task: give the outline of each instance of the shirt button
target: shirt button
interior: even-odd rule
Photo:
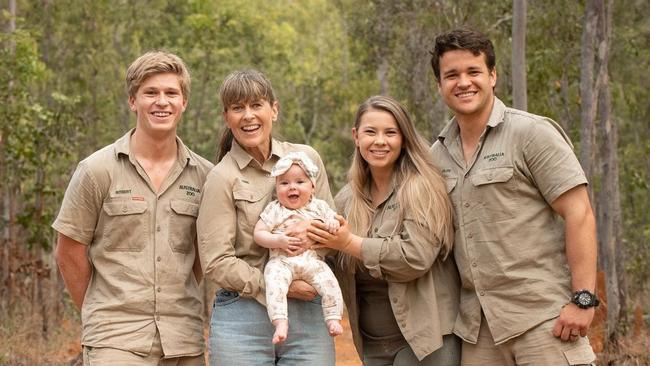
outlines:
[[[480,291],[480,296],[484,296],[485,294],[485,292],[484,291]]]
[[[125,205],[123,206],[122,207],[122,212],[125,213],[127,212],[127,206]]]
[[[469,234],[468,235],[467,237],[470,239],[473,238],[473,234],[471,233]]]
[[[398,302],[398,298],[396,297],[395,297],[392,299],[394,303],[397,303]]]
[[[162,291],[160,286],[159,288],[158,286],[157,291],[160,292]]]
[[[158,225],[156,229],[159,233],[161,231],[161,227],[159,226]]]
[[[160,315],[157,315],[156,318],[157,321],[160,321],[161,318]]]
[[[377,233],[378,232],[378,228],[374,228],[374,232]]]
[[[464,205],[465,207],[469,207],[470,205],[470,203],[469,202],[465,202]]]
[[[158,263],[159,262],[163,259],[159,256],[157,258]]]
[[[492,173],[491,175],[490,173],[487,177],[488,181],[492,181],[493,177]]]
[[[471,267],[477,267],[477,263],[475,262],[474,261],[471,265],[473,266]]]

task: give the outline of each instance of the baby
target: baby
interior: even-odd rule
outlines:
[[[259,245],[270,249],[270,259],[266,265],[264,273],[267,308],[270,319],[275,328],[273,344],[281,343],[286,339],[288,330],[287,295],[289,286],[293,280],[302,280],[310,284],[321,295],[324,316],[330,336],[336,336],[342,334],[343,329],[340,322],[342,318],[343,304],[341,292],[336,279],[330,268],[318,255],[315,250],[309,249],[296,256],[288,256],[285,251],[298,249],[300,239],[284,235],[286,228],[299,221],[316,219],[325,222],[330,233],[336,233],[339,227],[339,223],[335,216],[336,214],[325,201],[313,197],[315,181],[318,168],[304,152],[290,152],[280,159],[272,170],[271,176],[276,178],[276,188],[277,200],[270,202],[261,214],[254,230],[254,239]]]

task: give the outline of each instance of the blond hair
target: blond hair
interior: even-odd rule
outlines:
[[[276,96],[270,81],[263,73],[253,69],[236,70],[228,75],[221,84],[219,91],[219,96],[222,106],[225,113],[231,105],[239,103],[247,103],[262,99],[268,101],[272,106],[276,101]],[[220,143],[219,151],[217,157],[218,163],[227,153],[231,149],[233,137],[232,131],[228,128],[224,126]]]
[[[416,130],[405,108],[398,101],[386,96],[372,96],[358,107],[355,119],[355,129],[359,128],[362,115],[371,110],[383,111],[392,115],[402,135],[402,151],[395,163],[392,181],[400,183],[396,193],[399,206],[397,225],[393,232],[398,232],[407,213],[420,227],[430,232],[430,237],[441,246],[441,255],[443,259],[451,252],[454,237],[452,207],[446,191],[445,181],[433,162],[426,142]],[[351,232],[362,237],[368,237],[372,218],[375,212],[369,192],[372,177],[368,164],[362,157],[357,147],[348,174],[348,179],[351,195],[347,209],[345,213],[349,222]],[[359,261],[349,255],[341,255],[342,268],[348,270]]]
[[[145,80],[152,75],[163,73],[172,73],[178,76],[182,94],[185,101],[189,99],[191,81],[190,74],[186,65],[181,58],[174,54],[164,51],[150,51],[137,58],[128,68],[126,72],[126,90],[129,97],[131,98],[135,97],[138,90]]]

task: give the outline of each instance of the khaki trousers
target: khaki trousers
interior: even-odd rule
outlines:
[[[548,320],[518,336],[496,346],[485,319],[482,315],[478,339],[475,345],[463,341],[461,362],[461,366],[531,366],[594,365],[596,358],[587,337],[582,337],[574,342],[564,342],[553,336],[552,331],[555,319]]]
[[[204,355],[169,358],[163,358],[160,336],[157,332],[152,345],[151,352],[144,357],[129,351],[105,347],[83,347],[83,366],[112,366],[116,365],[125,366],[205,366]]]

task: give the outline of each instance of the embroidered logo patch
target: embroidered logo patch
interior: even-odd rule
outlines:
[[[489,154],[483,156],[483,160],[487,160],[491,162],[491,161],[495,161],[500,158],[504,156],[505,156],[504,152],[499,152],[495,153]]]
[[[189,196],[196,196],[196,195],[201,193],[201,190],[198,188],[186,185],[180,185],[178,189],[186,191],[186,195]]]

